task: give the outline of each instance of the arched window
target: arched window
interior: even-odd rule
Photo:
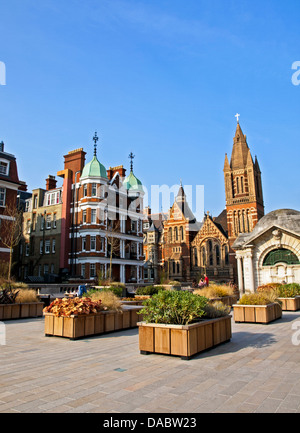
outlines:
[[[204,246],[202,248],[202,266],[205,267],[206,265],[206,250]]]
[[[236,181],[237,194],[239,194],[240,190],[239,185],[239,176],[238,178],[237,176]]]
[[[194,265],[197,266],[198,266],[198,261],[197,248],[194,248]]]
[[[218,245],[216,245],[215,249],[216,261],[216,265],[219,266],[220,264],[220,249]]]
[[[177,274],[180,274],[180,264],[181,263],[177,262]]]
[[[209,260],[209,266],[213,266],[213,257],[212,242],[213,241],[209,240],[208,243]]]
[[[244,193],[244,178],[245,177],[241,176],[241,193]]]
[[[277,249],[268,253],[264,260],[263,265],[264,266],[273,266],[277,263],[283,262],[289,265],[296,265],[300,264],[300,262],[295,254],[291,251],[287,249]]]
[[[169,242],[172,242],[172,228],[170,228],[168,233],[169,237],[168,235],[169,239]]]
[[[229,247],[225,246],[225,265],[228,265],[229,263],[229,255],[228,248]]]
[[[177,273],[176,272],[175,263],[173,260],[173,274]]]
[[[182,243],[184,240],[184,230],[182,225],[180,228],[180,234]]]
[[[173,240],[178,241],[178,229],[176,226],[174,229],[174,237],[175,239]]]

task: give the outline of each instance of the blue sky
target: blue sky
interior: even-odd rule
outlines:
[[[2,3],[0,19],[0,60],[6,64],[6,86],[0,86],[0,140],[4,140],[7,151],[16,155],[21,179],[27,182],[29,190],[44,186],[46,177],[63,168],[63,154],[82,146],[87,153],[87,160],[92,159],[94,130],[98,130],[98,158],[107,167],[123,164],[129,169],[129,152],[135,153],[134,171],[149,190],[151,185],[175,185],[181,181],[187,185],[205,185],[205,209],[217,216],[225,207],[223,168],[225,153],[230,155],[236,126],[235,113],[241,113],[240,122],[253,156],[257,155],[261,168],[266,212],[280,208],[300,209],[299,179],[300,107],[300,87],[292,84],[292,63],[300,60],[299,18],[300,5],[298,0],[281,1],[275,0],[140,0],[12,0]]]

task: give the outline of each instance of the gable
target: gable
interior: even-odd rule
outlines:
[[[219,240],[221,244],[226,244],[228,241],[228,239],[223,232],[218,226],[218,225],[214,223],[210,217],[206,217],[206,218],[202,226],[192,243],[193,246],[199,246],[203,241],[204,240],[210,238],[218,239]]]

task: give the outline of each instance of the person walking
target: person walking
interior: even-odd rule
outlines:
[[[204,282],[207,287],[209,286],[209,279],[205,273],[204,280]]]

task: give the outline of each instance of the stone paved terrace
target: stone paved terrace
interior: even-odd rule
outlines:
[[[233,337],[231,341],[195,357],[189,361],[184,361],[179,358],[160,355],[140,355],[138,345],[138,330],[134,329],[73,341],[57,337],[44,337],[44,318],[6,321],[6,345],[0,346],[0,412],[67,413],[139,413],[228,413],[276,413],[300,412],[300,346],[292,345],[292,336],[297,331],[292,329],[293,322],[300,322],[300,312],[289,313],[285,312],[282,319],[268,325],[250,324],[235,324],[232,318]]]

